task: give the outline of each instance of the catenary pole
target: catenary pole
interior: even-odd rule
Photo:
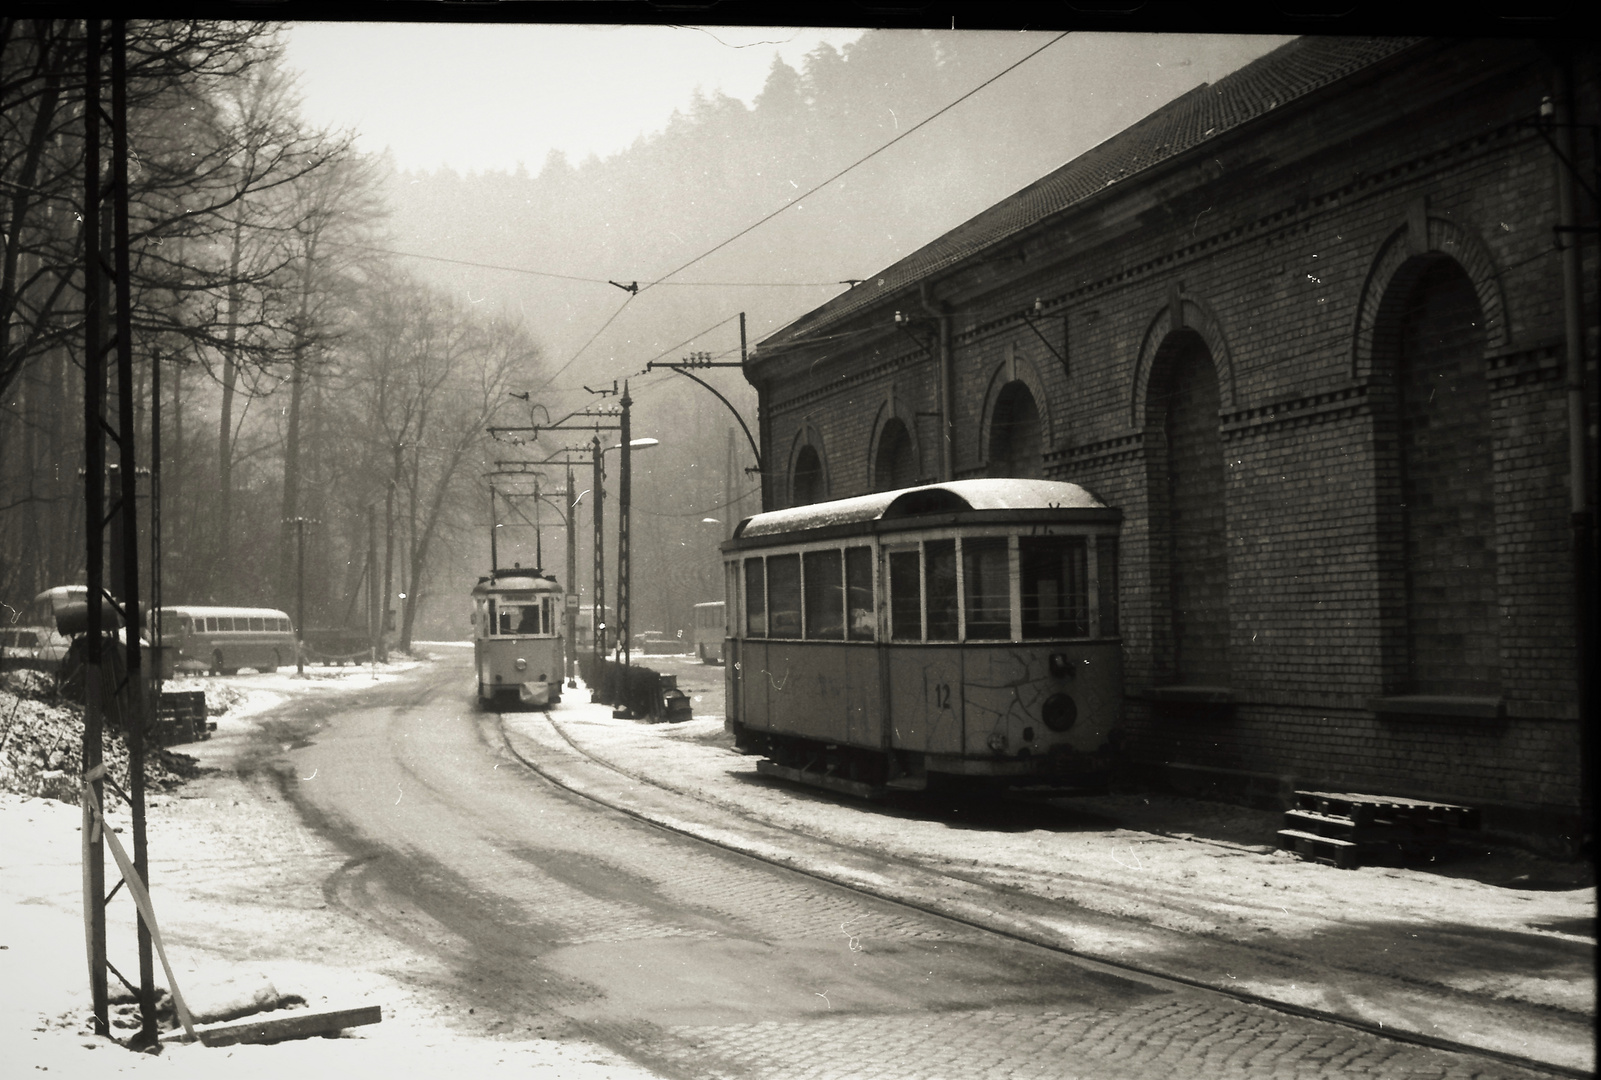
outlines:
[[[103,763],[101,674],[103,658],[102,632],[104,483],[105,469],[104,401],[105,392],[103,267],[101,261],[100,118],[102,28],[99,19],[85,21],[84,193],[83,208],[85,367],[84,425],[85,445],[86,623],[83,650],[84,724],[81,765],[85,775]],[[94,1030],[97,1035],[110,1034],[106,960],[105,891],[103,841],[86,800],[81,824],[86,943]],[[90,781],[95,801],[104,807],[103,780]]]

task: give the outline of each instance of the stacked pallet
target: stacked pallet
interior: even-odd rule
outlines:
[[[146,738],[155,745],[166,746],[208,739],[216,727],[216,722],[208,720],[204,691],[200,691],[162,692],[157,703],[156,717]]]
[[[1346,793],[1296,791],[1296,806],[1285,813],[1285,827],[1278,831],[1279,847],[1297,852],[1302,858],[1341,868],[1377,863],[1392,864],[1431,859],[1443,853],[1453,829],[1478,829],[1478,811],[1472,807],[1404,798]]]

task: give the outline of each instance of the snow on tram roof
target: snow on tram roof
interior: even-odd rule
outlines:
[[[1078,484],[1060,481],[1018,478],[960,480],[889,491],[761,513],[744,520],[735,532],[735,538],[754,537],[921,514],[995,510],[1107,509],[1105,504]]]

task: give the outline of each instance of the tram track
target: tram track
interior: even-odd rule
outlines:
[[[501,712],[493,718],[502,745],[517,761],[544,780],[578,798],[667,832],[928,917],[1051,951],[1108,973],[1135,976],[1154,984],[1217,995],[1228,1000],[1364,1033],[1379,1039],[1493,1061],[1544,1075],[1584,1078],[1595,1076],[1592,1071],[1316,1008],[1079,949],[1045,933],[1029,933],[1026,918],[1004,919],[998,905],[987,908],[992,918],[983,918],[984,904],[971,905],[967,914],[946,905],[922,901],[888,887],[877,887],[846,872],[762,852],[762,844],[715,836],[718,830],[605,794],[567,773],[534,760],[516,747]],[[884,866],[948,881],[1003,901],[1030,894],[951,869],[933,867],[916,859],[853,845],[757,817],[749,820],[760,828],[794,837],[798,845],[837,851],[847,861],[868,858]],[[581,746],[549,713],[535,713],[549,728],[584,765],[719,813],[744,816],[746,811],[713,801],[616,763]],[[1439,995],[1442,987],[1418,982],[1417,989]],[[1234,947],[1267,956],[1278,955],[1241,943]]]

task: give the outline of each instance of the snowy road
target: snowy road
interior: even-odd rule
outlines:
[[[497,1038],[577,1038],[609,1047],[664,1076],[1148,1076],[1153,1068],[1222,1075],[1247,1068],[1273,1076],[1522,1075],[1519,1070],[1414,1047],[1117,972],[827,884],[654,828],[554,786],[507,753],[495,717],[478,712],[469,693],[466,656],[457,654],[342,711],[306,714],[279,765],[286,795],[348,856],[322,887],[330,902],[440,963],[430,977]]]

